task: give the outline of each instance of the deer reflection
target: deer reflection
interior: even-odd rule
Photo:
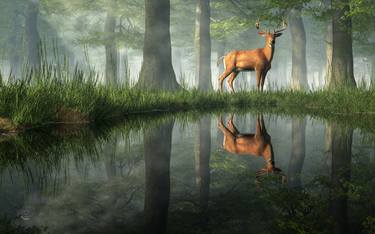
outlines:
[[[226,151],[232,153],[240,155],[247,155],[258,156],[263,157],[266,163],[265,167],[258,171],[257,174],[260,175],[270,172],[276,173],[280,173],[281,171],[279,168],[275,167],[273,147],[271,141],[271,136],[267,132],[264,122],[263,116],[261,115],[257,117],[256,125],[256,129],[255,133],[240,133],[236,127],[233,122],[233,115],[232,115],[225,126],[221,117],[218,123],[218,128],[222,131],[224,135],[223,146]]]

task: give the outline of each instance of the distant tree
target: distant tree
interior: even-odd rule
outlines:
[[[143,61],[139,80],[136,86],[141,89],[152,90],[164,90],[171,91],[179,89],[179,84],[177,83],[171,60],[171,49],[170,26],[170,0],[145,0],[145,33],[143,53]]]
[[[39,3],[39,0],[26,0],[28,1],[25,14],[25,36],[27,47],[27,59],[31,66],[38,67],[40,64],[40,42],[41,44],[38,28]]]
[[[195,43],[196,51],[196,78],[198,82],[198,89],[206,91],[208,90],[212,90],[211,73],[211,48],[210,25],[210,0],[197,0],[196,13]]]

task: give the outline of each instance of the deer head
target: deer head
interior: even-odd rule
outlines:
[[[265,37],[266,41],[266,46],[273,48],[275,44],[275,40],[276,38],[281,36],[283,31],[287,29],[287,25],[286,21],[283,21],[283,24],[282,28],[275,30],[274,29],[272,33],[270,30],[266,31],[261,30],[260,27],[260,25],[259,18],[256,22],[256,28],[258,31],[258,35]]]

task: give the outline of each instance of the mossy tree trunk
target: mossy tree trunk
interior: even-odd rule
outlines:
[[[206,226],[208,219],[208,206],[210,186],[210,167],[211,141],[211,120],[210,116],[206,116],[201,119],[198,124],[197,139],[195,157],[196,180],[199,196],[199,202],[201,210],[201,222],[202,226]]]
[[[40,38],[38,30],[38,26],[39,4],[39,0],[28,0],[25,16],[25,38],[27,49],[27,62],[33,67],[39,67],[40,63]]]
[[[196,53],[196,78],[198,82],[198,89],[204,91],[213,90],[212,86],[211,63],[211,49],[210,26],[210,0],[197,0],[196,13],[195,41]]]
[[[170,0],[145,0],[145,33],[143,53],[143,61],[139,80],[136,88],[150,90],[160,90],[173,91],[179,89],[180,87],[176,80],[176,77],[173,68],[171,58],[170,18]]]
[[[106,38],[105,47],[106,61],[105,72],[106,78],[105,76],[105,81],[106,85],[116,85],[118,81],[118,51],[115,38],[116,21],[116,17],[114,15],[113,8],[113,4],[111,4],[111,5],[107,11],[107,17],[106,15],[105,25],[104,29]]]
[[[288,186],[292,188],[296,188],[301,187],[301,177],[300,177],[302,170],[304,162],[305,156],[305,150],[306,146],[305,142],[306,120],[295,117],[292,120],[292,152],[291,157],[289,162],[288,173]]]
[[[356,83],[354,78],[353,67],[353,60],[352,37],[352,21],[351,17],[346,14],[350,11],[350,0],[332,0],[333,11],[332,22],[332,32],[333,30],[332,39],[332,77],[328,85],[329,88],[347,87],[356,87]]]
[[[331,135],[330,139],[328,139],[331,146],[332,161],[331,172],[331,180],[332,186],[330,200],[332,220],[333,220],[333,228],[332,233],[350,233],[349,229],[348,220],[348,188],[345,184],[350,180],[351,174],[351,153],[353,129],[335,124],[334,122],[329,125]]]
[[[308,87],[307,80],[307,76],[306,53],[306,35],[303,20],[301,15],[301,11],[298,9],[292,9],[289,15],[289,22],[292,39],[292,64],[291,85],[292,89],[296,90],[305,89]]]
[[[159,234],[166,233],[168,210],[169,206],[170,188],[170,158],[171,154],[172,132],[174,121],[171,120],[156,127],[153,127],[144,131],[144,143],[145,175],[146,184],[145,187],[145,200],[144,205],[145,227],[146,228],[145,233]]]

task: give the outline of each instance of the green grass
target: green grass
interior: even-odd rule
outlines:
[[[370,120],[375,112],[375,88],[367,89],[341,89],[330,91],[293,91],[285,89],[260,93],[255,91],[241,92],[234,94],[215,92],[200,92],[196,90],[182,91],[172,93],[164,92],[149,92],[132,89],[124,86],[114,87],[108,87],[95,83],[96,77],[93,73],[86,74],[76,69],[72,72],[61,73],[56,69],[46,66],[36,72],[29,71],[26,75],[24,80],[14,80],[11,76],[6,82],[1,79],[0,88],[0,117],[9,119],[17,126],[32,127],[64,121],[78,121],[73,116],[96,123],[106,121],[112,118],[120,118],[126,115],[139,113],[159,111],[168,112],[195,111],[204,112],[226,110],[250,110],[292,115],[311,115],[317,117],[346,120],[350,122],[357,121],[358,117]]]

